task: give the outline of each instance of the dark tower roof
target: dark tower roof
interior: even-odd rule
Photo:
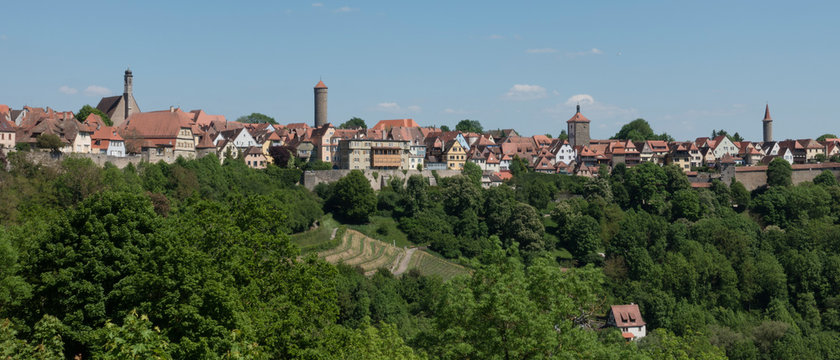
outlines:
[[[772,121],[772,119],[769,112],[769,104],[766,105],[765,113],[763,121]]]
[[[319,80],[319,82],[320,83],[316,84],[315,88],[318,89],[318,88],[322,88],[326,89],[328,87],[323,83],[324,82]]]
[[[125,75],[132,75],[132,70],[131,72],[130,68],[127,68],[125,71]]]
[[[580,113],[580,105],[577,105],[577,110],[575,115],[566,122],[570,123],[581,122],[585,122],[587,123],[591,121],[588,119]]]

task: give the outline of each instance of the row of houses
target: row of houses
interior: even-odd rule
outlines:
[[[602,164],[613,166],[621,162],[631,167],[643,162],[675,165],[687,172],[704,166],[715,167],[722,163],[738,165],[763,165],[778,156],[793,164],[816,162],[840,155],[840,139],[813,140],[809,139],[761,142],[735,141],[726,136],[697,138],[693,141],[669,142],[657,140],[642,141],[589,139],[585,145],[572,146],[567,139],[553,139],[544,135],[521,136],[512,129],[489,131],[481,134],[442,130],[434,127],[421,127],[412,119],[383,120],[369,129],[339,129],[328,123],[316,128],[302,122],[283,125],[240,123],[226,120],[222,115],[211,115],[201,110],[186,112],[174,107],[167,110],[132,113],[118,125],[108,127],[99,116],[92,114],[80,122],[72,112],[29,107],[17,111],[0,104],[0,147],[8,149],[22,143],[35,146],[40,134],[55,134],[62,142],[61,152],[69,153],[93,153],[114,156],[142,156],[145,160],[173,162],[177,157],[196,158],[212,153],[220,156],[242,157],[252,168],[263,168],[272,162],[270,148],[280,146],[303,160],[324,162],[338,169],[401,169],[461,170],[466,162],[472,162],[490,174],[509,170],[511,162],[517,157],[537,172],[593,175]]]

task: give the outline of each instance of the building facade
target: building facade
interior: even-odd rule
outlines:
[[[358,139],[350,139],[339,141],[339,168],[344,169],[373,170],[410,170],[410,145],[408,141],[400,140]]]

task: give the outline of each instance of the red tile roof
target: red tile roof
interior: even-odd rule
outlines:
[[[769,112],[769,104],[766,105],[765,113],[763,121],[772,121],[772,119]]]
[[[192,114],[186,113],[178,109],[174,111],[168,110],[149,112],[144,112],[132,114],[120,127],[120,131],[124,137],[126,133],[134,133],[143,138],[162,138],[173,139],[177,137],[181,128],[190,128],[192,121]]]
[[[576,114],[567,121],[567,123],[585,122],[587,123],[591,121],[588,119],[580,113],[580,107],[578,104]]]
[[[641,315],[637,304],[630,304],[628,305],[615,305],[611,306],[611,311],[617,327],[637,327],[646,325]]]
[[[315,88],[327,88],[327,86],[322,82],[324,81],[318,80],[320,81],[316,84]]]

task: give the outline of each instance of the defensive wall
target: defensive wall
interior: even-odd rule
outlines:
[[[101,154],[84,154],[78,153],[56,154],[52,154],[48,152],[38,151],[21,152],[30,161],[37,164],[46,165],[52,165],[57,164],[68,158],[90,158],[97,166],[103,166],[107,163],[110,163],[119,168],[123,168],[130,163],[136,166],[146,157],[142,156],[134,156],[118,157]]]
[[[792,173],[792,184],[798,184],[804,182],[811,181],[825,170],[831,171],[837,179],[840,174],[840,163],[820,163],[816,164],[795,164],[791,165],[793,170]],[[751,191],[766,184],[767,180],[766,174],[767,166],[745,166],[745,167],[735,167],[735,179],[743,184],[747,190]]]
[[[424,170],[420,171],[416,170],[364,170],[363,172],[374,190],[378,190],[388,185],[393,178],[398,178],[405,182],[411,175],[420,175],[428,180],[431,185],[436,185],[436,180],[434,174],[435,171],[438,176],[442,178],[460,175],[462,171],[454,170]],[[307,189],[312,190],[320,183],[328,183],[337,181],[348,174],[352,170],[346,169],[330,170],[306,171],[303,175],[303,184]]]

